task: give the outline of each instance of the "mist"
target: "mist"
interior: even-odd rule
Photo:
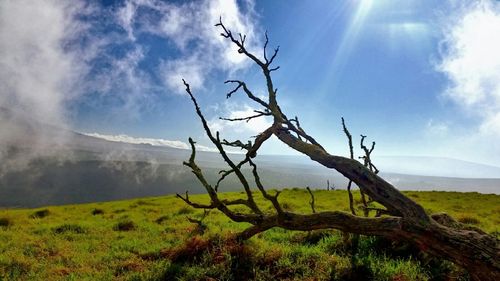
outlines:
[[[81,94],[77,87],[78,82],[88,69],[85,63],[85,52],[78,48],[70,47],[71,43],[85,30],[86,26],[75,18],[87,10],[82,4],[59,1],[22,1],[1,1],[0,6],[0,160],[0,176],[7,172],[25,169],[34,158],[51,157],[60,162],[70,160],[71,152],[60,153],[69,141],[69,123],[67,105]]]

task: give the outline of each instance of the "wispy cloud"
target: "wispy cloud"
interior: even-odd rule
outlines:
[[[170,147],[180,149],[190,149],[190,146],[186,143],[181,141],[175,140],[170,140],[158,138],[154,138],[134,137],[123,134],[115,135],[110,135],[95,133],[83,133],[85,135],[106,140],[115,142],[119,142],[133,144],[148,144],[153,146],[157,146]],[[207,147],[202,145],[196,145],[197,149],[201,151],[215,151],[214,148]]]
[[[182,79],[186,79],[192,89],[200,89],[204,85],[207,72],[209,67],[206,63],[202,63],[203,59],[197,53],[189,56],[177,59],[165,61],[162,61],[159,68],[164,84],[178,94],[185,94],[184,88],[180,87]]]
[[[139,65],[142,61],[147,56],[147,52],[144,47],[139,44],[128,49],[126,53],[118,57],[108,56],[98,58],[107,65],[100,69],[98,73],[87,79],[87,91],[92,93],[98,93],[97,97],[92,95],[93,102],[101,102],[106,99],[111,102],[108,110],[112,113],[114,113],[122,118],[134,118],[139,117],[141,111],[155,101],[155,92],[158,88],[154,83],[152,78],[145,70],[141,69]],[[112,47],[109,43],[107,46]]]
[[[150,0],[129,0],[117,11],[117,18],[122,27],[127,33],[130,40],[135,41],[138,36],[145,34],[151,34],[162,38],[174,44],[178,51],[178,56],[162,59],[158,69],[165,86],[177,93],[183,93],[181,78],[188,79],[193,89],[202,88],[206,77],[214,71],[220,71],[233,72],[244,68],[250,65],[245,60],[244,56],[238,53],[235,46],[228,44],[221,37],[213,25],[219,21],[219,17],[223,18],[224,23],[235,32],[240,32],[247,35],[247,41],[248,48],[253,49],[261,44],[255,36],[256,28],[254,22],[253,1],[245,1],[239,4],[236,0],[206,0],[187,2],[181,4]]]
[[[431,119],[427,122],[425,130],[425,133],[430,137],[444,137],[448,136],[449,132],[449,126],[446,122],[441,122]]]
[[[500,136],[500,88],[500,35],[500,3],[493,1],[475,1],[471,4],[464,5],[455,13],[447,18],[447,24],[443,32],[444,38],[441,53],[442,57],[437,69],[448,77],[450,83],[444,95],[467,111],[481,118],[482,122],[478,127],[480,133]]]
[[[459,1],[449,1],[449,8],[439,21],[442,27],[441,33],[442,39],[439,46],[440,57],[435,66],[437,71],[445,75],[447,79],[446,87],[440,97],[444,100],[458,106],[452,110],[458,110],[455,116],[441,117],[437,120],[431,119],[423,129],[425,138],[421,139],[427,148],[427,153],[449,157],[499,165],[498,157],[500,150],[498,143],[500,139],[500,66],[500,40],[498,36],[500,32],[500,3],[493,1],[479,1],[461,0]]]
[[[24,110],[37,119],[53,123],[60,123],[65,114],[65,103],[75,96],[71,93],[76,82],[87,70],[86,65],[81,61],[82,50],[73,48],[69,50],[67,48],[86,28],[85,24],[77,20],[77,16],[85,12],[87,7],[80,3],[72,3],[57,1],[1,1],[0,9],[0,106]]]
[[[262,132],[271,126],[272,124],[270,117],[263,117],[253,118],[248,121],[230,121],[219,119],[220,118],[210,120],[209,122],[211,130],[218,131],[222,133],[226,133],[229,131],[235,133],[249,133],[255,135]],[[243,118],[256,115],[257,113],[253,110],[257,110],[249,105],[237,105],[232,103],[226,102],[219,110],[224,118],[234,119],[237,118]]]

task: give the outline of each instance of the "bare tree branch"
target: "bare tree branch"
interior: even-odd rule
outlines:
[[[188,191],[186,191],[185,196],[186,197],[182,197],[179,193],[175,195],[189,205],[195,208],[200,209],[213,209],[217,207],[213,204],[201,204],[193,202],[191,202],[188,195]]]
[[[269,61],[267,57],[267,47],[269,42],[268,33],[266,29],[265,34],[265,42],[263,48],[263,54],[265,62],[268,63]]]
[[[364,166],[370,169],[370,171],[374,172],[376,175],[379,171],[378,170],[372,162],[371,158],[371,154],[373,151],[375,147],[375,142],[372,142],[372,145],[370,149],[369,149],[364,145],[364,141],[366,137],[365,135],[361,135],[361,137],[360,146],[365,153],[365,155],[359,158],[364,160]],[[363,207],[364,214],[367,218],[369,216],[369,212],[372,208],[368,208],[368,204],[371,200],[371,198],[366,199],[366,197],[363,191],[361,189],[361,195],[362,201],[364,208]],[[377,214],[379,213],[378,211]]]
[[[241,140],[235,140],[237,141],[230,142],[225,139],[223,139],[222,144],[228,146],[234,147],[238,147],[242,149],[249,150],[252,146],[252,145],[251,141],[249,141],[245,144],[240,141]]]
[[[274,133],[276,129],[276,127],[274,123],[272,126],[268,128],[258,135],[257,136],[252,147],[248,149],[247,156],[248,158],[252,158],[256,157],[258,149],[260,148],[262,144],[270,138]]]
[[[315,199],[313,194],[309,186],[306,187],[306,188],[310,195],[311,199],[310,204],[312,211],[312,213],[316,213],[315,208]]]
[[[276,71],[280,69],[280,66],[279,66],[269,69],[269,73],[270,72]]]
[[[303,138],[311,143],[324,150],[324,149],[314,138],[310,136],[300,127],[300,123],[297,116],[296,115],[294,119],[287,119],[285,115],[283,113],[282,115],[286,122],[287,128],[291,131],[295,132],[300,140]],[[297,125],[293,125],[294,122]]]
[[[361,143],[360,145],[363,150],[365,153],[365,155],[359,158],[364,160],[364,165],[370,169],[370,171],[375,172],[373,173],[378,174],[379,171],[372,162],[371,158],[371,154],[373,151],[375,147],[376,142],[372,142],[372,145],[370,149],[367,148],[364,144],[364,140],[366,137],[365,135],[361,135]]]
[[[349,150],[350,152],[350,159],[354,159],[353,145],[352,142],[352,136],[348,130],[345,124],[345,121],[343,117],[341,117],[342,122],[343,130],[345,134],[348,139]],[[349,200],[349,205],[352,215],[356,215],[355,209],[354,206],[354,202],[353,195],[351,190],[352,186],[352,180],[349,180],[347,187],[348,194]]]
[[[218,180],[214,188],[217,193],[219,188],[220,184],[226,177],[235,172],[235,169],[231,169],[229,170],[223,170],[219,171],[219,174],[221,174],[221,176]],[[241,162],[236,165],[236,169],[238,169],[239,170],[244,164],[248,162],[249,158],[247,157],[241,161]]]
[[[262,214],[262,211],[258,207],[255,202],[251,191],[248,182],[243,174],[236,166],[232,160],[227,155],[220,140],[218,132],[216,133],[216,137],[213,136],[206,120],[203,115],[197,102],[195,98],[191,92],[189,84],[187,84],[183,79],[183,82],[186,88],[186,91],[189,95],[195,107],[197,113],[202,123],[206,133],[209,138],[219,151],[225,162],[229,165],[236,175],[243,186],[247,196],[248,205],[254,212],[258,214]]]
[[[363,191],[364,190],[360,190],[361,199],[363,206],[363,212],[365,217],[369,217],[369,210],[368,205],[365,194]]]
[[[203,214],[201,218],[200,219],[196,219],[189,217],[187,217],[187,220],[192,223],[196,225],[195,233],[200,234],[204,234],[205,230],[207,229],[207,225],[203,222],[206,217],[209,213],[210,211],[207,209],[205,209]]]
[[[252,173],[254,176],[255,182],[258,188],[262,194],[264,198],[270,201],[277,212],[278,215],[283,215],[283,210],[281,206],[278,201],[278,197],[280,193],[280,191],[276,191],[275,195],[270,195],[265,189],[261,181],[257,171],[257,167],[253,161],[249,160],[249,163],[252,167]]]
[[[241,88],[242,88],[246,95],[252,100],[258,103],[265,108],[269,108],[269,105],[264,101],[258,97],[253,94],[248,88],[245,82],[244,82],[237,80],[228,80],[223,83],[228,84],[237,84],[237,86],[226,95],[226,98],[229,98]]]
[[[267,63],[268,66],[271,65],[277,55],[279,51],[279,46],[273,50],[275,51],[274,52],[271,58]]]
[[[269,112],[265,112],[254,110],[254,112],[258,114],[250,116],[247,117],[235,118],[224,118],[220,117],[219,119],[227,121],[244,121],[248,122],[253,119],[264,116],[271,116],[273,115]]]

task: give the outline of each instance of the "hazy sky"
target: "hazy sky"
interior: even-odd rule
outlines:
[[[145,0],[107,1],[4,0],[0,2],[0,106],[13,109],[50,124],[69,127],[76,131],[131,142],[148,142],[186,148],[187,138],[191,136],[202,145],[210,145],[183,89],[181,77],[189,82],[213,128],[229,139],[245,139],[256,134],[270,124],[270,119],[238,124],[223,122],[218,117],[241,117],[259,108],[239,94],[226,101],[225,93],[231,89],[222,83],[227,79],[241,79],[247,81],[256,94],[264,95],[264,82],[260,72],[219,35],[220,31],[214,25],[220,16],[230,30],[247,34],[248,47],[261,55],[264,31],[269,31],[270,47],[281,46],[276,63],[282,67],[274,75],[279,102],[289,116],[299,116],[302,126],[332,153],[347,155],[347,146],[339,119],[344,116],[353,135],[366,134],[369,140],[377,140],[377,155],[434,155],[486,163],[500,166],[500,49],[500,1],[367,0],[351,1],[235,1],[231,0],[173,1]],[[273,140],[262,148],[262,153],[289,154],[294,152]]]

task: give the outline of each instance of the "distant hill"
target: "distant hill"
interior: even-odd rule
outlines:
[[[203,193],[203,189],[189,169],[183,166],[182,162],[189,158],[190,150],[144,144],[134,144],[114,142],[78,133],[51,125],[42,124],[6,109],[0,109],[0,123],[3,130],[0,135],[0,206],[21,207],[90,202],[169,194],[189,190],[193,193]],[[500,168],[452,159],[429,157],[397,157],[375,157],[375,162],[380,169],[383,177],[400,189],[474,191],[486,193],[500,193]],[[309,186],[313,188],[324,189],[328,180],[339,189],[344,189],[348,181],[338,173],[325,168],[303,156],[259,155],[256,160],[263,182],[268,186],[273,188]],[[197,160],[211,182],[217,182],[218,172],[226,167],[219,154],[212,152],[198,151]],[[237,190],[241,188],[236,178],[228,177],[220,188],[226,191]],[[245,172],[251,179],[251,172],[246,168]],[[234,159],[243,155],[233,154]]]
[[[471,178],[500,178],[500,167],[488,165],[455,159],[440,157],[418,156],[375,156],[374,159],[381,170],[401,174],[418,175],[444,177]]]

